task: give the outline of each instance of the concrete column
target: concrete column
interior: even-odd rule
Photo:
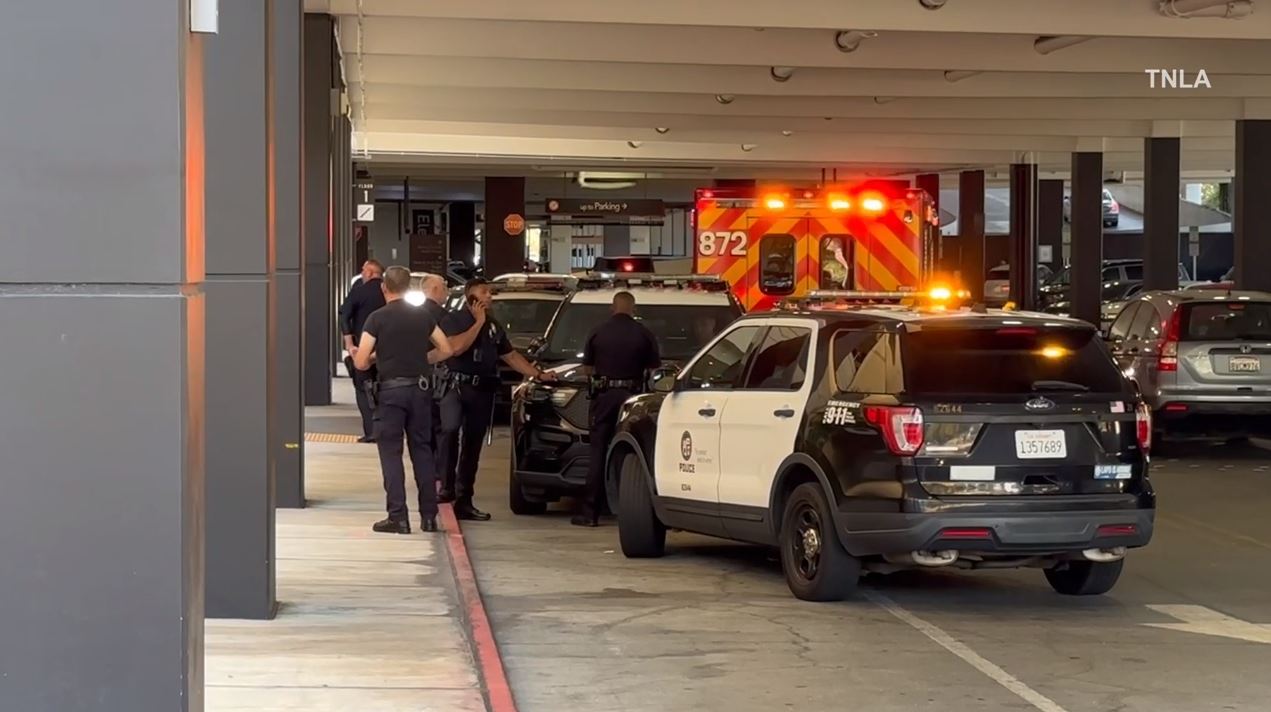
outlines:
[[[982,170],[964,171],[959,174],[959,210],[957,218],[962,284],[978,301],[984,298],[985,267],[984,263],[985,247],[985,176]]]
[[[487,177],[485,181],[485,223],[482,255],[485,274],[492,276],[504,273],[522,271],[524,262],[525,242],[524,231],[517,235],[509,235],[504,224],[507,217],[514,214],[525,217],[525,179],[520,177]]]
[[[1180,138],[1144,138],[1145,177],[1144,196],[1144,225],[1142,246],[1144,262],[1144,290],[1170,290],[1178,287],[1179,235]]]
[[[473,263],[475,251],[475,204],[468,201],[449,203],[449,252],[451,260],[460,260],[470,267]]]
[[[0,28],[1,155],[10,169],[0,172],[0,239],[5,249],[0,264],[0,394],[0,560],[5,568],[0,583],[0,709],[25,712],[200,712],[203,708],[204,272],[202,38],[188,32],[187,0],[120,0],[99,13],[71,0],[14,4]]]
[[[1010,263],[1012,267],[1010,274],[1010,298],[1020,309],[1031,310],[1035,308],[1037,299],[1036,259],[1037,229],[1036,221],[1037,169],[1035,164],[1011,164],[1010,177],[1010,218],[1011,234]]]
[[[1097,325],[1100,321],[1102,256],[1103,252],[1102,211],[1103,168],[1102,152],[1077,152],[1072,154],[1070,213],[1071,243],[1070,315]]]
[[[338,80],[338,61],[333,32],[333,17],[326,15],[308,14],[304,15],[302,67],[303,181],[303,243],[302,289],[304,349],[303,368],[305,405],[325,405],[331,403],[331,379],[334,374],[333,348],[335,315],[332,306],[332,182],[333,88]]]
[[[631,244],[631,227],[627,225],[603,225],[603,254],[610,257],[628,255],[632,253]]]
[[[1038,181],[1037,202],[1037,221],[1038,263],[1047,265],[1053,271],[1058,271],[1063,265],[1063,179],[1047,179]],[[1044,246],[1049,247],[1050,259],[1043,261],[1041,258],[1045,250],[1040,249]]]
[[[335,319],[339,308],[360,268],[354,266],[355,253],[352,235],[353,204],[351,142],[351,122],[341,108],[341,81],[338,69],[334,75],[337,86],[332,92],[333,109],[336,113],[333,119],[331,164],[332,176],[330,204],[332,208],[331,213],[332,260],[331,269],[332,289],[327,297],[332,337],[327,345],[329,362],[333,366],[342,360],[343,347]],[[399,264],[408,265],[410,256],[408,251]]]
[[[206,461],[206,612],[208,617],[268,619],[274,616],[274,423],[271,417],[275,359],[274,230],[270,221],[273,185],[269,147],[271,126],[268,37],[272,4],[227,3],[219,9],[218,32],[205,42],[206,223],[207,442]]]
[[[274,198],[273,204],[275,320],[273,330],[273,408],[272,447],[274,451],[276,505],[282,507],[304,507],[304,489],[302,276],[302,175],[301,68],[303,13],[303,0],[270,0],[274,9],[270,40],[270,56],[273,64],[270,100],[273,108],[272,134]]]
[[[1242,289],[1271,291],[1271,240],[1267,238],[1271,227],[1271,166],[1267,159],[1271,154],[1271,120],[1237,120],[1236,125],[1236,170],[1234,185],[1235,283]]]

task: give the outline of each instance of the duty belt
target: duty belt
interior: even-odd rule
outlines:
[[[453,382],[457,383],[470,385],[479,388],[485,386],[497,385],[502,382],[498,375],[478,375],[462,373],[451,371],[450,378]]]
[[[421,375],[416,377],[406,377],[383,379],[378,382],[378,389],[382,391],[385,390],[409,387],[417,387],[423,390],[428,390],[430,386],[430,376]]]
[[[643,385],[639,379],[616,379],[601,376],[594,379],[594,387],[598,390],[618,389],[631,390],[640,389]]]

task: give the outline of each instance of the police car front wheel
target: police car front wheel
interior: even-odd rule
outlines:
[[[782,565],[789,588],[797,598],[812,601],[828,601],[841,600],[854,592],[861,573],[861,563],[846,551],[840,543],[823,490],[818,483],[805,483],[795,489],[787,502],[781,524],[780,540]]]

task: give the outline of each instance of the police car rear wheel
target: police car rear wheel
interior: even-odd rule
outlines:
[[[1046,570],[1045,575],[1052,588],[1060,594],[1077,596],[1100,595],[1107,593],[1115,586],[1122,571],[1124,559],[1112,562],[1074,561]]]
[[[652,494],[648,485],[648,476],[636,455],[627,454],[620,465],[620,503],[617,508],[620,545],[624,555],[629,558],[656,558],[665,555],[666,528],[658,518],[653,506]]]
[[[524,489],[515,471],[516,463],[515,453],[510,457],[511,461],[509,475],[509,507],[514,515],[539,515],[545,513],[547,508],[547,503],[543,501],[535,501],[526,497]]]
[[[849,554],[840,544],[825,496],[819,484],[806,483],[796,488],[788,500],[782,521],[780,540],[782,565],[790,591],[798,598],[811,601],[829,601],[842,600],[854,591],[861,573],[860,562]]]

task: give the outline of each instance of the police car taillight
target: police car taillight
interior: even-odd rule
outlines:
[[[879,429],[890,451],[898,455],[914,455],[922,448],[924,441],[924,427],[922,411],[917,407],[894,406],[865,406],[863,412],[866,422]]]
[[[1141,451],[1146,452],[1150,451],[1152,439],[1152,413],[1150,407],[1145,403],[1139,403],[1136,408],[1136,433],[1137,441]]]

